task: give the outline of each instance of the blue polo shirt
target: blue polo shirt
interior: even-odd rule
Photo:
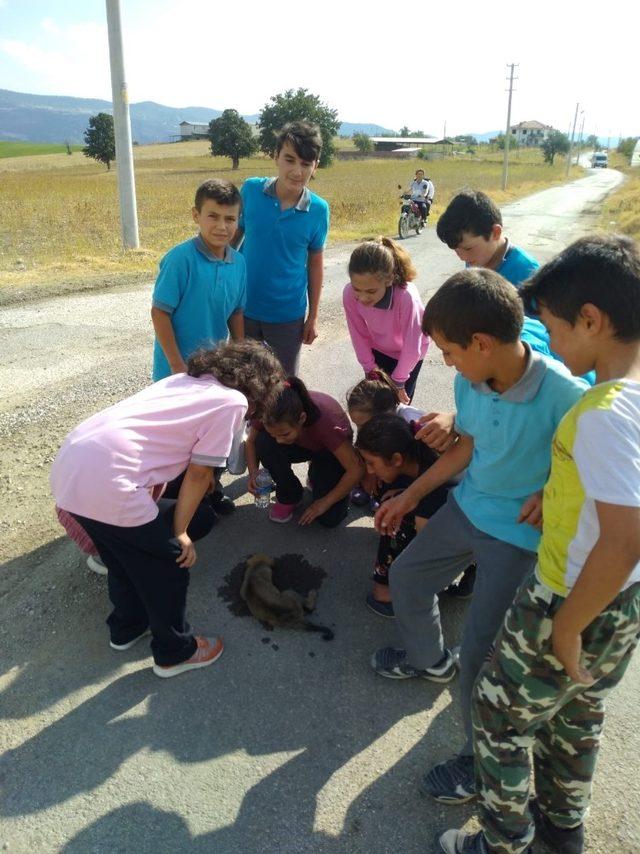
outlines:
[[[518,287],[536,271],[540,266],[537,260],[519,247],[509,244],[507,250],[503,259],[496,269],[497,272],[517,287]]]
[[[458,373],[454,383],[456,407],[456,430],[473,438],[474,448],[470,464],[462,480],[454,489],[454,495],[460,507],[474,526],[493,537],[531,551],[537,550],[540,534],[532,525],[517,521],[522,506],[526,499],[544,487],[550,471],[552,439],[562,417],[576,402],[588,387],[584,380],[572,376],[564,365],[534,352],[525,343],[528,353],[528,363],[525,372],[518,382],[502,394],[497,393],[486,383],[473,384]]]
[[[275,189],[276,178],[250,178],[245,181],[241,189],[242,211],[239,225],[244,231],[244,240],[241,250],[247,264],[247,298],[245,314],[255,320],[274,323],[286,323],[305,317],[307,306],[308,273],[307,269],[309,253],[323,251],[329,227],[329,207],[326,201],[306,188],[295,206],[282,211]]]
[[[169,313],[180,353],[185,361],[200,347],[210,348],[229,338],[228,320],[235,313],[243,311],[246,298],[246,268],[244,258],[229,246],[226,250],[224,258],[220,259],[211,253],[200,235],[172,248],[162,259],[152,298],[153,306]],[[160,344],[156,339],[154,346],[153,363],[153,380],[157,381],[171,374],[171,370]]]

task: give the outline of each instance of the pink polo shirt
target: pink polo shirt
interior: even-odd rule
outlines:
[[[94,415],[77,426],[66,438],[53,464],[50,479],[51,488],[58,507],[95,520],[123,527],[132,527],[148,523],[157,516],[158,508],[151,494],[152,487],[174,480],[191,463],[214,467],[224,465],[236,433],[242,429],[248,404],[244,395],[236,390],[225,387],[210,375],[194,378],[184,374],[176,374],[151,385],[136,394]]]

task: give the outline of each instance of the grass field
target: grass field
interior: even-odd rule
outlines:
[[[48,143],[15,142],[4,141],[0,141],[0,158],[19,157],[37,155],[67,153],[66,146],[62,144]],[[81,151],[83,146],[79,145],[72,145],[71,148],[74,152]]]
[[[121,248],[116,173],[78,154],[44,154],[3,159],[0,163],[0,285],[17,286],[103,275],[112,279],[120,274],[153,272],[160,257],[168,248],[193,234],[190,210],[195,189],[204,178],[215,176],[230,178],[239,184],[248,176],[274,174],[273,162],[263,156],[244,161],[234,173],[227,159],[210,157],[206,140],[135,148],[136,178],[141,250],[125,253]],[[406,184],[419,164],[424,166],[437,187],[434,220],[457,190],[467,185],[488,191],[500,204],[564,181],[564,162],[561,158],[553,167],[543,164],[540,151],[524,151],[513,154],[508,192],[500,192],[501,154],[489,152],[480,156],[465,155],[427,162],[391,160],[336,161],[332,167],[318,172],[311,188],[329,201],[332,214],[331,243],[381,233],[394,234],[399,210],[397,184]],[[582,170],[575,168],[571,177],[578,177]]]
[[[610,157],[610,165],[626,173],[627,179],[621,187],[607,198],[602,212],[601,223],[604,230],[621,232],[632,236],[635,240],[640,240],[640,167],[630,168],[627,158],[613,153]]]

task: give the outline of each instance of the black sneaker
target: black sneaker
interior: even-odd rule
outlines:
[[[424,776],[419,784],[422,792],[445,804],[461,804],[472,800],[476,795],[476,788],[474,770],[474,757],[461,755],[437,765]]]
[[[490,854],[490,849],[487,843],[483,832],[470,833],[462,830],[449,829],[439,837],[439,842],[441,850],[448,854]],[[532,854],[532,848],[528,847],[525,854]]]
[[[366,595],[366,605],[370,610],[379,616],[386,618],[391,619],[395,616],[392,602],[385,602],[375,599],[374,595],[371,592]]]
[[[582,854],[584,847],[584,825],[580,824],[576,828],[565,829],[554,824],[540,809],[537,799],[532,799],[529,804],[536,828],[536,838],[542,841],[556,854]]]
[[[442,591],[449,596],[461,600],[467,600],[471,598],[475,584],[476,574],[476,564],[471,564],[465,571],[463,575],[458,581],[451,584]]]
[[[450,681],[455,677],[457,669],[454,657],[449,650],[445,650],[442,659],[433,666],[426,669],[419,669],[406,662],[406,650],[387,647],[378,650],[372,657],[371,666],[379,675],[394,679],[421,678],[440,683],[445,683]]]

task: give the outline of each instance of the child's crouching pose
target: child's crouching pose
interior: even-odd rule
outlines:
[[[358,432],[356,446],[365,463],[368,473],[382,482],[381,500],[404,489],[433,464],[438,455],[422,442],[415,439],[413,427],[399,416],[391,413],[373,416]],[[414,538],[428,520],[446,501],[450,484],[444,484],[420,501],[413,510],[404,516],[397,531],[393,535],[383,534],[380,538],[373,577],[374,589],[366,598],[367,606],[378,615],[391,618],[394,614],[389,589],[389,573],[394,560]]]
[[[292,468],[293,463],[310,461],[309,478],[314,501],[302,514],[299,523],[305,525],[317,520],[326,527],[335,527],[347,514],[350,492],[363,475],[363,467],[353,447],[353,434],[346,414],[338,402],[329,395],[319,392],[310,392],[299,378],[293,376],[288,379],[274,403],[267,407],[262,422],[253,423],[246,445],[246,452],[249,475],[249,491],[254,492],[259,460],[268,470],[275,484],[276,500],[270,511],[270,519],[275,522],[285,523],[291,520],[295,508],[302,501],[303,487]]]

